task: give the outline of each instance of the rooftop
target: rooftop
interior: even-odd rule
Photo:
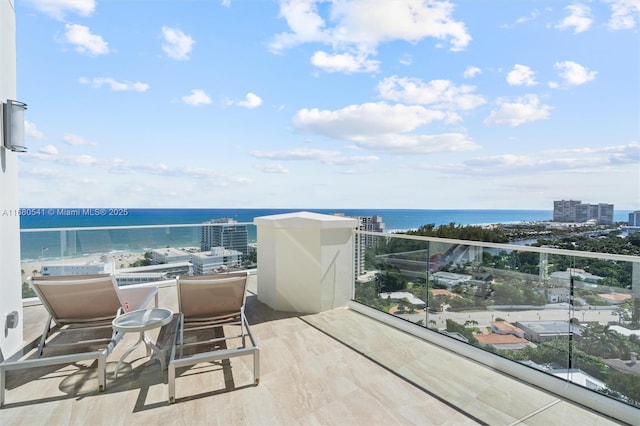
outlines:
[[[72,365],[7,373],[6,405],[0,410],[0,424],[217,424],[282,425],[309,424],[364,425],[387,424],[536,424],[552,425],[618,424],[607,417],[449,351],[347,308],[306,315],[274,311],[256,299],[254,274],[250,280],[251,293],[247,299],[247,315],[260,346],[261,380],[258,386],[252,386],[250,357],[231,359],[230,364],[200,365],[187,371],[178,371],[176,404],[167,404],[167,374],[157,362],[149,362],[142,347],[132,353],[115,381],[112,376],[116,361],[136,339],[136,335],[127,334],[109,359],[106,392],[98,393],[95,369]],[[38,337],[46,314],[41,305],[24,308],[25,343]],[[159,306],[177,310],[175,287],[162,287]]]

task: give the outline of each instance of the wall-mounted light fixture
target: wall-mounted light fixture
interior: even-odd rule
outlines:
[[[27,104],[13,100],[8,100],[4,103],[2,103],[3,127],[3,146],[7,149],[17,152],[26,152],[27,148],[24,144],[24,112],[27,108]]]

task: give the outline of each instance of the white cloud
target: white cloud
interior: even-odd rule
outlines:
[[[452,114],[440,111],[427,109],[421,106],[389,105],[383,102],[352,105],[339,110],[302,109],[297,112],[292,122],[297,129],[337,139],[347,140],[362,148],[385,151],[396,154],[409,154],[416,153],[423,154],[442,151],[474,150],[477,146],[463,134],[455,133],[436,135],[410,134],[417,128],[435,121],[451,121]]]
[[[486,174],[495,175],[521,173],[540,173],[558,171],[558,172],[572,170],[587,170],[594,167],[603,166],[606,162],[599,159],[571,158],[566,159],[560,158],[539,158],[535,156],[505,154],[475,159],[464,162],[467,172],[474,174]]]
[[[43,12],[57,20],[62,20],[67,13],[74,13],[83,16],[89,16],[94,12],[96,4],[94,0],[27,0],[34,8]]]
[[[98,145],[94,142],[88,141],[88,140],[78,135],[68,133],[63,136],[63,141],[68,144],[74,146],[79,146],[94,145],[92,146]]]
[[[279,151],[264,151],[254,150],[249,153],[256,158],[285,161],[316,160],[322,160],[327,158],[339,156],[341,152],[335,151],[312,149],[291,149],[293,150]]]
[[[328,164],[344,166],[358,165],[363,164],[368,164],[379,160],[379,157],[374,155],[368,155],[366,156],[351,156],[330,158],[326,159],[324,163]]]
[[[257,158],[284,161],[318,161],[324,164],[335,165],[350,165],[371,163],[380,160],[377,156],[370,155],[366,156],[343,156],[339,151],[335,151],[314,149],[294,149],[282,151],[253,151],[249,154]]]
[[[635,142],[627,145],[610,146],[597,148],[588,148],[544,151],[527,155],[521,155],[507,154],[477,158],[466,161],[461,164],[449,164],[436,169],[445,172],[452,167],[462,173],[474,175],[508,175],[555,172],[560,173],[567,172],[592,173],[594,169],[614,168],[627,165],[640,164],[640,143]]]
[[[515,100],[515,102],[509,102],[507,98],[497,98],[498,109],[491,112],[489,116],[483,122],[488,125],[495,124],[505,124],[513,126],[518,126],[528,122],[532,122],[549,118],[551,107],[547,105],[541,105],[538,96],[529,94]]]
[[[297,112],[293,121],[294,125],[299,129],[313,132],[340,139],[352,140],[363,135],[374,135],[382,133],[399,132],[407,132],[412,131],[421,126],[437,120],[446,120],[449,116],[441,111],[431,110],[420,106],[390,105],[383,102],[348,106],[339,110],[302,109]]]
[[[201,89],[195,89],[191,91],[191,95],[186,95],[182,97],[182,101],[187,104],[191,105],[196,106],[204,104],[209,104],[212,102],[210,97]]]
[[[170,58],[178,60],[188,60],[192,47],[195,42],[190,36],[183,33],[180,29],[162,26],[162,34],[164,42],[162,45],[163,50]]]
[[[21,176],[23,174],[38,178],[42,178],[49,182],[59,178],[63,175],[60,171],[47,168],[32,168],[23,171],[19,171]]]
[[[559,149],[545,151],[545,154],[549,154],[554,156],[567,155],[578,155],[585,156],[589,155],[610,154],[609,158],[611,163],[621,164],[630,163],[640,163],[640,142],[635,142],[625,145],[621,145],[607,146],[595,148]]]
[[[352,73],[363,72],[369,73],[379,71],[379,67],[380,61],[367,59],[367,56],[363,54],[353,55],[349,53],[337,54],[329,54],[323,51],[316,51],[311,59],[311,63],[315,66],[331,73],[334,72],[343,72],[348,74]]]
[[[277,34],[269,45],[270,50],[275,53],[279,53],[284,50],[299,44],[307,42],[330,42],[330,36],[323,29],[325,22],[317,13],[317,0],[285,0],[280,3],[280,17],[286,20],[291,32]]]
[[[464,79],[468,78],[472,78],[476,76],[477,75],[482,73],[482,71],[480,68],[473,66],[468,66],[465,70],[463,74]]]
[[[536,85],[535,74],[529,67],[524,65],[517,64],[513,67],[515,68],[507,74],[507,79],[508,84],[514,86],[518,86],[522,85],[529,86]]]
[[[234,104],[238,106],[244,107],[249,109],[253,109],[258,107],[263,104],[262,103],[262,99],[258,96],[253,93],[250,92],[245,95],[245,100],[235,102]]]
[[[556,28],[561,29],[568,29],[573,28],[575,34],[577,34],[588,30],[593,22],[593,19],[590,7],[582,4],[575,4],[564,7],[570,13],[560,23],[556,25]]]
[[[55,156],[59,154],[58,150],[55,146],[51,145],[46,145],[38,150],[39,153],[44,154],[50,156]]]
[[[474,94],[475,87],[467,85],[459,86],[455,86],[450,80],[433,80],[427,83],[417,78],[401,78],[397,76],[392,76],[382,80],[377,87],[380,97],[384,99],[411,104],[431,105],[435,108],[441,109],[460,110],[467,110],[475,108],[485,103],[485,99],[481,96]]]
[[[640,164],[640,142],[637,142],[626,145],[615,147],[614,151],[610,159],[612,164],[620,164],[633,163]]]
[[[479,147],[463,133],[445,133],[432,135],[416,134],[393,134],[383,134],[365,138],[355,141],[356,145],[362,148],[394,154],[406,155],[419,154],[421,155],[442,152],[451,152],[475,150]]]
[[[414,43],[428,37],[432,37],[438,40],[448,40],[453,51],[464,50],[471,40],[471,36],[467,32],[464,23],[452,19],[454,8],[452,3],[442,1],[420,0],[408,0],[401,2],[390,2],[386,0],[363,0],[356,2],[334,2],[331,13],[332,20],[337,23],[332,32],[332,40],[339,43],[362,44],[373,47],[382,42],[397,40],[402,40]]]
[[[612,30],[624,30],[636,28],[638,16],[640,13],[640,2],[637,0],[602,0],[607,3],[611,3],[611,9],[612,13],[607,25]]]
[[[75,166],[76,165],[92,165],[98,163],[99,161],[98,159],[92,156],[88,155],[78,155],[76,156],[69,156],[60,158],[60,162],[63,164]]]
[[[91,33],[88,27],[77,24],[65,24],[65,29],[64,40],[69,43],[75,46],[75,51],[92,56],[104,55],[109,53],[108,43],[103,40],[101,36],[97,35]]]
[[[356,72],[373,72],[378,70],[378,63],[366,58],[376,53],[377,46],[382,43],[400,40],[414,44],[428,37],[441,41],[449,41],[451,51],[464,50],[471,40],[464,23],[452,18],[454,6],[447,1],[421,0],[390,1],[384,0],[363,0],[356,2],[336,1],[322,6],[322,11],[326,13],[326,17],[321,16],[320,4],[325,0],[285,0],[280,3],[280,16],[286,20],[290,31],[275,35],[269,44],[269,49],[274,53],[279,53],[294,46],[305,43],[321,43],[333,46],[334,54],[317,53],[311,61],[329,71]]]
[[[555,67],[559,72],[559,76],[569,85],[581,85],[586,83],[595,79],[597,72],[588,70],[587,68],[577,63],[570,61],[566,61],[562,62],[556,62]]]
[[[515,26],[523,24],[534,20],[538,18],[540,14],[539,10],[535,10],[531,12],[529,16],[524,16],[517,19],[516,20],[513,24],[507,24],[501,25],[501,28],[509,29],[510,28],[514,28]]]
[[[81,84],[89,85],[94,88],[99,88],[105,85],[109,86],[113,91],[131,91],[144,92],[149,89],[149,85],[141,82],[119,81],[109,77],[100,77],[89,79],[90,78],[81,77],[79,80]]]
[[[399,59],[399,63],[403,65],[411,65],[413,62],[413,56],[409,54],[406,53],[402,55],[403,56]]]
[[[261,171],[265,173],[272,174],[285,174],[289,172],[289,171],[284,165],[277,163],[279,164],[268,164],[260,168]]]
[[[25,119],[24,124],[25,135],[35,139],[41,140],[45,138],[44,134],[40,131],[37,129],[35,124],[26,120]]]

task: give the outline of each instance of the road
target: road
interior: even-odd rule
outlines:
[[[555,308],[551,309],[535,309],[518,311],[510,310],[490,310],[467,312],[440,312],[428,314],[428,321],[435,321],[437,329],[446,329],[446,319],[451,319],[463,325],[466,321],[476,321],[481,329],[489,327],[491,322],[498,318],[501,318],[510,323],[514,324],[518,321],[568,321],[573,316],[581,322],[597,322],[602,324],[606,324],[611,321],[618,322],[618,315],[614,312],[614,308],[607,307],[606,309],[590,310],[589,309],[569,311],[568,309]],[[415,322],[426,319],[424,314],[404,314],[399,316],[410,321]]]

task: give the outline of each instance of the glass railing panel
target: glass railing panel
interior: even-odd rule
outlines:
[[[408,240],[371,236],[362,239],[360,262],[356,269],[355,300],[359,302],[394,315],[402,315],[416,322],[424,322],[427,302],[426,286],[427,276],[426,266],[429,255],[428,250],[428,243],[424,241]]]
[[[225,236],[223,245],[212,246],[212,239],[204,236],[205,230],[225,228],[225,224],[148,226],[79,228],[33,229],[21,229],[21,261],[23,284],[23,297],[33,297],[34,293],[27,285],[28,276],[49,275],[89,274],[107,272],[114,273],[120,286],[169,279],[179,274],[199,274],[232,269],[251,269],[256,267],[256,229],[252,223],[233,223],[234,231]]]
[[[503,357],[640,407],[640,383],[637,379],[637,355],[640,351],[639,303],[640,257],[576,252],[515,245],[470,242],[393,234],[360,233],[356,232],[356,276],[353,300]]]

